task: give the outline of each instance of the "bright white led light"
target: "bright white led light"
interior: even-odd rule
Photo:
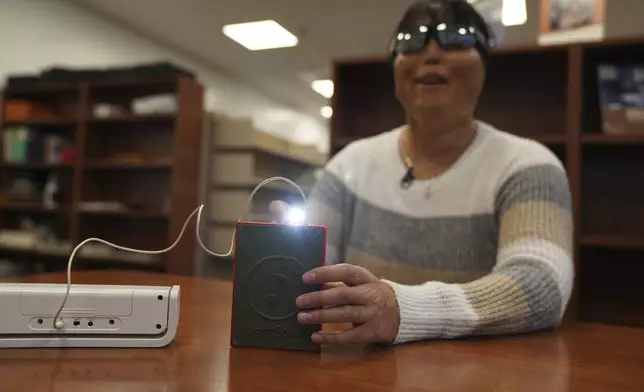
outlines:
[[[522,25],[527,22],[527,17],[526,0],[503,0],[502,7],[501,21],[504,26],[513,26]]]
[[[444,23],[442,23],[438,25],[437,28],[438,31],[442,31],[446,29],[446,24]]]
[[[399,33],[397,37],[397,39],[400,40],[398,41],[403,40],[404,36],[404,34],[403,33]]]
[[[406,40],[410,40],[411,38],[411,34],[408,33],[404,35],[404,39]]]
[[[428,31],[428,27],[423,25],[419,27],[419,31],[422,33],[426,33]]]
[[[333,114],[333,109],[329,106],[325,106],[321,108],[320,113],[324,118],[331,118]]]
[[[289,207],[289,208],[286,215],[286,219],[287,223],[295,225],[298,225],[303,224],[306,217],[306,213],[305,212],[302,208],[294,207]]]
[[[223,27],[223,33],[231,39],[243,46],[252,51],[271,49],[296,46],[298,43],[298,38],[275,21],[273,20],[266,20],[253,22],[227,25]]]
[[[463,35],[467,34],[467,30],[465,28],[461,28],[458,30],[459,34]]]
[[[329,80],[317,80],[311,83],[311,88],[321,95],[328,99],[332,97],[334,93],[334,85],[333,81]]]

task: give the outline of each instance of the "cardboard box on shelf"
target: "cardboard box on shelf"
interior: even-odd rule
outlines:
[[[256,150],[268,154],[272,154],[278,157],[295,161],[303,164],[312,165],[321,165],[326,161],[326,157],[321,154],[312,146],[302,145],[263,131],[257,130],[250,119],[242,118],[233,118],[221,115],[215,116],[216,126],[214,131],[213,144],[213,149],[243,149]]]
[[[290,142],[288,150],[290,155],[302,160],[310,163],[313,165],[323,165],[327,161],[328,157],[324,154],[320,152],[312,145],[306,145],[294,142]]]
[[[56,117],[54,112],[47,108],[28,101],[18,100],[7,100],[4,106],[5,120],[10,121],[35,120],[50,120]]]

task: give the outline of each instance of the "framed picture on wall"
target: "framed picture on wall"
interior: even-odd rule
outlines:
[[[544,45],[552,44],[600,40],[604,38],[604,26],[605,0],[541,0],[541,14],[539,43]]]

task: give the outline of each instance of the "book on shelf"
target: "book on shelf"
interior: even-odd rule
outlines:
[[[70,142],[59,135],[43,133],[32,127],[24,126],[10,127],[3,131],[3,156],[4,162],[17,164],[35,162],[47,164],[56,164],[63,163],[65,152],[69,150],[72,146]]]

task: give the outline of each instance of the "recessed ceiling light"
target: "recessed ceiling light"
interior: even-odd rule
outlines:
[[[331,118],[333,114],[333,109],[329,106],[325,106],[321,108],[320,113],[324,118]]]
[[[502,5],[502,24],[505,26],[516,26],[525,24],[527,21],[527,15],[526,0],[503,0]]]
[[[296,46],[298,43],[298,38],[272,19],[253,22],[227,25],[223,27],[223,33],[231,39],[243,46],[252,51],[271,49]]]
[[[311,87],[318,93],[328,99],[332,97],[334,93],[334,84],[332,80],[316,80],[311,83]]]

